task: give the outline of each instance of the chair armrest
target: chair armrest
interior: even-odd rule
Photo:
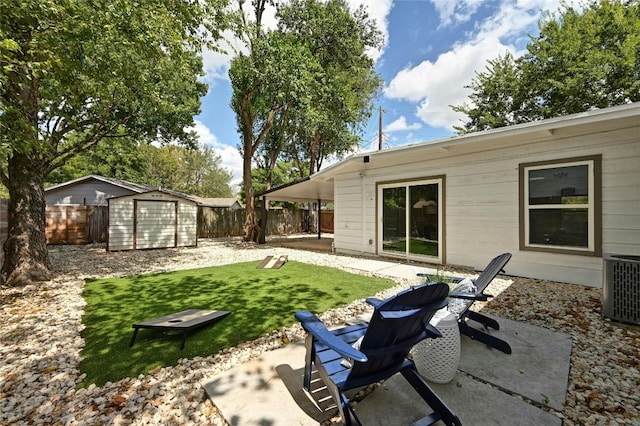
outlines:
[[[429,338],[437,338],[442,337],[442,335],[440,331],[434,326],[430,324],[427,324],[424,328],[424,330],[427,334]]]
[[[476,280],[476,278],[463,277],[459,277],[455,276],[456,277],[450,277],[450,278],[452,282],[457,284],[464,280],[468,278],[475,284]]]
[[[488,299],[493,297],[493,296],[480,293],[455,292],[450,294],[449,297],[453,298],[469,300],[480,301],[487,301]]]
[[[373,297],[369,297],[371,298],[367,298],[366,301],[367,303],[375,308],[383,302],[383,300]]]
[[[305,331],[312,335],[319,341],[340,354],[342,356],[358,362],[367,362],[368,360],[367,356],[360,351],[355,349],[349,344],[337,337],[326,328],[325,324],[309,311],[299,311],[294,314],[296,319],[300,322]]]

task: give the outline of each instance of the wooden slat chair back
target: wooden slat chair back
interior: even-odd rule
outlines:
[[[316,370],[334,399],[346,425],[360,424],[345,395],[345,391],[361,387],[387,379],[400,372],[434,411],[419,424],[432,424],[440,420],[449,425],[460,425],[459,419],[431,389],[417,371],[414,362],[406,357],[413,346],[426,338],[434,338],[442,336],[429,322],[437,310],[446,306],[449,287],[443,283],[430,283],[408,289],[384,301],[367,299],[375,308],[369,324],[358,324],[330,331],[309,311],[301,311],[294,314],[307,332],[304,387],[311,392],[311,374]],[[359,349],[350,346],[361,337]]]

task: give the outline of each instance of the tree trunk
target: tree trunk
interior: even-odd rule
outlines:
[[[8,286],[20,286],[50,280],[53,276],[48,258],[45,232],[46,224],[44,186],[42,168],[37,165],[25,155],[16,153],[8,160],[8,187],[10,199],[8,209],[8,238],[4,245],[5,260],[1,271],[2,277]]]
[[[259,242],[260,231],[260,227],[257,222],[256,211],[256,206],[253,188],[250,173],[249,176],[244,178],[245,198],[246,202],[245,211],[245,219],[243,231],[244,231],[243,240],[247,242]]]
[[[320,132],[316,131],[313,136],[310,142],[310,151],[309,174],[311,175],[315,173],[316,166],[319,156],[319,149],[321,137]]]
[[[243,124],[242,128],[243,150],[243,183],[245,194],[245,220],[243,228],[243,241],[250,242],[258,242],[260,231],[259,225],[257,223],[255,211],[255,201],[251,170],[253,155],[255,151],[254,147],[253,118],[250,113],[250,108],[249,104],[253,91],[241,97],[241,107]]]

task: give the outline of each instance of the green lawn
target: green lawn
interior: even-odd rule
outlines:
[[[159,366],[175,365],[179,359],[210,355],[243,342],[253,340],[270,332],[295,324],[294,312],[303,309],[318,313],[349,303],[354,300],[371,296],[396,284],[391,280],[361,276],[330,268],[289,261],[280,270],[256,269],[258,261],[168,273],[116,278],[87,280],[83,294],[87,303],[83,317],[85,346],[81,354],[80,371],[87,374],[83,386],[94,382],[98,385],[147,372]],[[128,347],[133,331],[131,324],[191,308],[226,310],[233,313],[211,326],[206,326],[188,335],[184,351],[180,349],[180,333],[141,329],[133,347]]]

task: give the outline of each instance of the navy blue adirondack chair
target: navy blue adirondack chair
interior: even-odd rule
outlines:
[[[372,298],[366,300],[375,307],[370,323],[363,323],[329,331],[319,319],[307,310],[294,313],[296,318],[307,332],[304,378],[304,388],[311,393],[312,372],[316,370],[336,403],[345,425],[361,425],[344,392],[388,379],[399,371],[434,412],[422,420],[420,424],[428,425],[441,421],[448,425],[461,425],[460,420],[430,387],[418,372],[413,361],[407,358],[410,349],[417,343],[427,338],[441,337],[440,332],[428,323],[435,312],[447,305],[448,285],[443,283],[430,283],[410,288],[384,301]],[[359,350],[351,345],[362,337]],[[344,362],[345,358],[351,362]]]
[[[460,333],[466,335],[475,340],[482,342],[507,354],[511,354],[512,350],[509,344],[503,340],[491,335],[486,332],[488,327],[499,331],[499,323],[493,319],[474,311],[470,310],[471,305],[478,300],[485,301],[493,296],[484,293],[485,289],[500,272],[504,273],[504,267],[508,263],[512,256],[510,253],[504,253],[494,258],[487,266],[477,278],[473,280],[476,287],[476,294],[471,296],[467,294],[454,293],[449,296],[452,297],[470,300],[464,311],[460,314],[458,322]],[[480,323],[484,327],[484,331],[473,328],[467,324],[468,319]],[[456,283],[462,281],[462,278],[455,278]]]

